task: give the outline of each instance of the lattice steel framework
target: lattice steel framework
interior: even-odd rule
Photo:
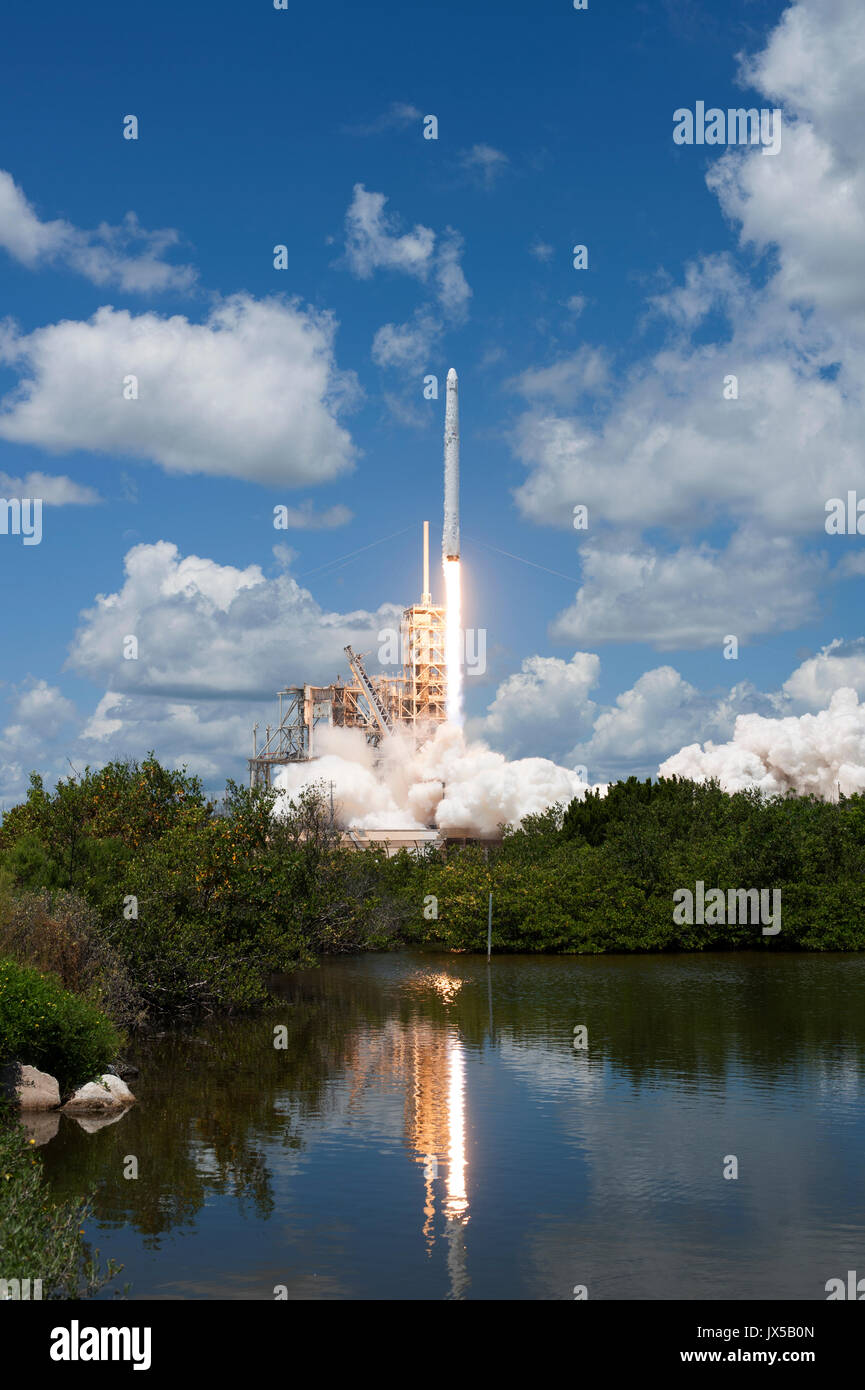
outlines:
[[[429,590],[428,523],[424,522],[424,590],[420,603],[404,609],[401,632],[403,666],[400,675],[368,675],[352,651],[351,655],[361,675],[348,683],[339,678],[330,685],[287,687],[279,693],[278,724],[266,728],[264,743],[259,747],[257,724],[253,730],[253,755],[248,761],[251,786],[270,786],[274,769],[293,762],[309,761],[317,756],[316,729],[323,725],[363,729],[368,743],[376,747],[387,734],[382,728],[381,710],[395,729],[411,731],[418,743],[425,740],[446,717],[445,608],[432,604]],[[362,677],[370,684],[372,696],[365,690]],[[374,704],[381,705],[377,715]]]

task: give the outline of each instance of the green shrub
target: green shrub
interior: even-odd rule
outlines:
[[[123,959],[113,946],[99,914],[79,895],[63,891],[51,892],[23,893],[18,899],[0,892],[0,955],[45,974],[56,975],[65,988],[94,1004],[119,1028],[131,1027],[142,1021],[144,1011],[142,1002]]]
[[[0,1064],[15,1061],[34,1066],[56,1077],[63,1094],[99,1075],[117,1054],[121,1040],[115,1028],[94,1005],[66,991],[55,977],[2,958],[0,962]]]

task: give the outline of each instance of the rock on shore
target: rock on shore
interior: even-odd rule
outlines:
[[[63,1112],[70,1115],[99,1113],[123,1109],[135,1103],[135,1098],[127,1085],[120,1077],[105,1072],[97,1081],[87,1083],[78,1089],[62,1108]]]
[[[45,1111],[54,1109],[60,1105],[59,1084],[54,1077],[31,1066],[12,1062],[0,1069],[0,1094],[18,1105],[22,1111]]]

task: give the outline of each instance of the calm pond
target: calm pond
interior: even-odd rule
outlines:
[[[636,957],[481,957],[415,951],[333,959],[282,981],[283,1006],[255,1020],[224,1020],[141,1040],[130,1054],[143,1073],[132,1085],[140,1103],[117,1122],[91,1132],[66,1116],[42,1151],[55,1191],[67,1195],[97,1188],[90,1242],[123,1264],[130,1298],[273,1299],[278,1285],[293,1299],[574,1299],[574,1286],[585,1285],[590,1299],[826,1299],[825,1281],[865,1267],[865,958],[768,952]],[[123,1177],[131,1156],[138,1160],[138,1178]],[[574,1047],[578,1027],[587,1029],[586,1048]],[[274,1047],[274,1030],[284,1025],[284,1047]]]

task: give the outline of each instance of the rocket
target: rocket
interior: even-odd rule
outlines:
[[[459,560],[460,550],[459,506],[459,424],[458,379],[455,369],[450,368],[447,375],[444,443],[444,520],[442,538],[444,560]]]

